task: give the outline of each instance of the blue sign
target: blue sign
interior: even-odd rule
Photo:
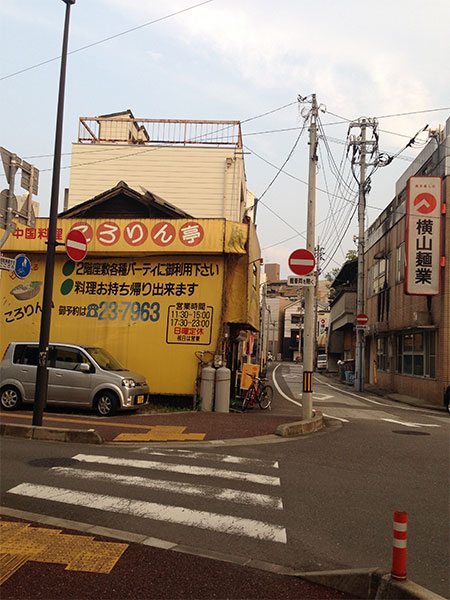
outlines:
[[[18,254],[15,259],[15,267],[14,271],[17,277],[22,279],[27,277],[30,273],[31,269],[31,263],[27,256],[23,254]]]

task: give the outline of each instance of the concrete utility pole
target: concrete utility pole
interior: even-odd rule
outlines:
[[[304,291],[305,304],[304,315],[303,380],[302,403],[302,419],[311,419],[313,415],[312,408],[314,347],[315,323],[314,306],[315,302],[313,286],[305,286]],[[314,254],[315,218],[315,204],[316,172],[317,156],[316,152],[317,146],[317,127],[316,123],[318,112],[318,107],[315,93],[312,96],[312,107],[309,116],[310,120],[309,159],[308,198],[306,249]]]
[[[315,295],[315,334],[314,342],[315,340],[314,349],[314,357],[316,354],[317,339],[319,334],[318,323],[318,306],[319,284],[319,277],[321,272],[320,265],[321,260],[324,258],[324,250],[318,243],[315,249],[316,266]]]
[[[376,119],[370,119],[362,118],[357,121],[350,124],[349,131],[354,127],[360,128],[361,132],[360,136],[351,136],[349,145],[353,147],[352,165],[360,164],[359,189],[358,218],[359,231],[358,232],[358,266],[357,289],[357,304],[356,309],[357,315],[364,313],[364,260],[365,242],[364,237],[365,215],[365,208],[366,204],[365,200],[366,188],[368,180],[366,181],[367,154],[374,156],[377,152],[377,137],[373,140],[367,140],[367,127],[372,128],[374,134],[378,124]],[[356,333],[355,370],[355,391],[363,391],[364,387],[364,328],[357,326]]]

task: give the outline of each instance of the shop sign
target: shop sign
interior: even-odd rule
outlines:
[[[406,265],[405,292],[411,295],[435,295],[440,293],[440,258],[441,236],[441,213],[442,181],[440,177],[434,176],[416,176],[410,178],[408,182],[407,197]]]

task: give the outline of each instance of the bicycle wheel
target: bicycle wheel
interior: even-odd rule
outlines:
[[[253,393],[253,389],[251,387],[247,389],[247,390],[242,401],[242,412],[244,412],[247,408],[252,398]]]
[[[270,408],[272,402],[273,396],[273,388],[269,385],[265,385],[262,389],[258,397],[258,401],[260,408],[264,410]]]

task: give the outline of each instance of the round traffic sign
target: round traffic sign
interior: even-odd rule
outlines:
[[[15,266],[14,271],[16,276],[20,278],[26,278],[30,274],[31,268],[31,262],[25,254],[20,254],[15,257]]]
[[[296,249],[290,256],[288,260],[288,264],[291,271],[297,275],[305,275],[309,274],[314,270],[315,264],[315,259],[314,254],[306,249]]]
[[[365,325],[368,323],[368,319],[369,320],[367,315],[363,313],[361,313],[357,315],[356,319],[356,323],[359,325]]]
[[[65,242],[66,252],[70,259],[76,262],[82,261],[85,257],[87,253],[87,241],[85,236],[82,231],[74,229],[67,234]]]

